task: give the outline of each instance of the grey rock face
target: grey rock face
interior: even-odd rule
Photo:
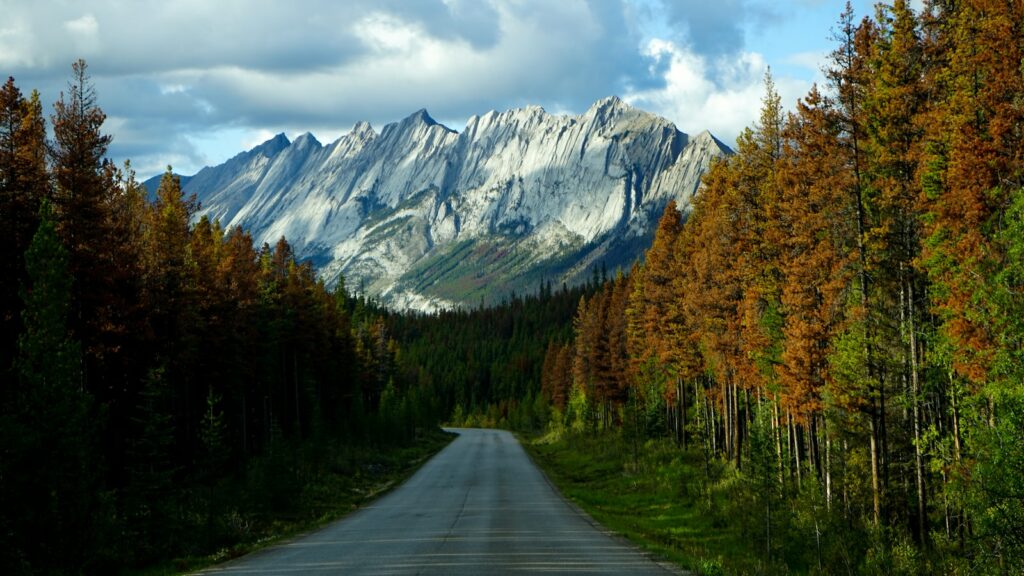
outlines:
[[[537,106],[471,117],[460,134],[434,121],[424,109],[377,132],[361,121],[350,132],[325,147],[308,133],[291,142],[282,134],[216,167],[203,169],[188,181],[184,191],[197,194],[205,214],[227,226],[245,226],[257,241],[272,243],[285,235],[299,257],[312,259],[329,283],[344,275],[348,287],[360,287],[395,307],[425,309],[499,300],[510,292],[534,291],[541,282],[572,283],[588,277],[593,266],[629,266],[648,241],[661,211],[671,198],[685,208],[711,162],[730,150],[706,131],[691,138],[662,117],[638,110],[613,97],[600,100],[580,116],[551,115]]]

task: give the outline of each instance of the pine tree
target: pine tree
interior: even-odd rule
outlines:
[[[915,530],[918,540],[922,542],[928,537],[925,468],[922,450],[923,421],[921,404],[922,376],[922,350],[920,334],[927,321],[922,312],[924,292],[923,275],[916,264],[920,251],[920,222],[917,206],[919,188],[917,183],[918,161],[921,152],[922,132],[918,119],[925,102],[925,91],[923,83],[923,49],[917,30],[917,20],[905,1],[897,0],[891,8],[878,8],[878,38],[873,57],[871,81],[864,101],[867,123],[865,147],[867,155],[870,186],[878,192],[875,203],[876,223],[872,235],[878,254],[877,285],[885,294],[882,305],[888,309],[884,316],[895,320],[879,324],[879,350],[884,352],[900,376],[896,393],[910,409],[904,411],[908,438],[913,445],[915,487],[917,504]]]
[[[116,284],[121,275],[119,264],[124,261],[115,255],[117,233],[113,229],[112,207],[116,192],[114,167],[104,158],[112,137],[100,132],[106,117],[97,104],[95,91],[83,59],[72,64],[72,78],[65,93],[55,102],[52,120],[54,139],[51,161],[55,186],[53,201],[59,236],[69,252],[71,273],[75,280],[71,322],[72,331],[82,343],[85,356],[84,375],[88,388],[102,401],[113,400],[116,391],[126,388],[125,383],[112,381],[122,372],[111,357],[119,347],[120,337],[126,330],[121,312],[129,308],[116,297],[123,293]]]
[[[46,166],[46,134],[39,94],[34,90],[29,99],[24,99],[13,78],[9,78],[0,90],[0,229],[5,230],[6,238],[0,253],[0,274],[5,280],[0,286],[0,381],[9,382],[14,376],[8,374],[16,347],[17,336],[21,332],[20,319],[21,302],[18,293],[19,284],[27,281],[23,257],[38,227],[40,202],[49,195],[49,177]]]
[[[856,283],[854,290],[858,301],[850,303],[848,337],[862,347],[857,364],[849,365],[859,373],[852,380],[870,386],[860,395],[869,401],[864,411],[869,415],[869,444],[873,508],[873,523],[877,526],[883,522],[886,511],[884,491],[888,476],[885,438],[886,422],[886,400],[884,375],[876,348],[878,341],[877,326],[883,313],[878,308],[877,290],[871,281],[876,262],[871,243],[873,204],[873,190],[867,183],[865,96],[871,74],[870,59],[876,40],[876,27],[868,17],[856,24],[851,4],[847,2],[846,8],[841,15],[835,35],[838,46],[832,53],[828,76],[836,96],[835,103],[840,132],[832,152],[841,155],[851,176],[847,192],[854,208],[853,220],[856,224]]]

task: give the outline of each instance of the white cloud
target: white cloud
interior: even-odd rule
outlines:
[[[99,26],[95,17],[91,14],[86,14],[76,19],[65,21],[63,25],[67,31],[78,36],[87,37],[95,36],[99,30]]]
[[[178,94],[182,94],[188,91],[188,87],[182,84],[178,83],[174,83],[170,84],[162,84],[159,88],[161,95]]]
[[[422,44],[424,33],[421,27],[409,24],[390,14],[377,12],[369,15],[359,21],[353,28],[356,37],[376,53],[394,53],[407,54],[418,45]]]
[[[755,118],[762,89],[762,80],[766,65],[757,54],[743,54],[738,58],[718,61],[714,71],[717,80],[712,80],[712,70],[706,58],[670,41],[654,39],[647,45],[646,54],[660,67],[664,67],[665,87],[628,93],[624,98],[630,103],[663,115],[673,121],[685,132],[692,133],[707,129],[728,143],[732,143],[741,130]]]
[[[0,26],[0,66],[7,67],[31,67],[34,63],[30,48],[32,44],[32,33],[28,26],[22,22],[13,19]]]
[[[652,60],[652,71],[663,70],[664,87],[628,92],[623,98],[634,105],[662,115],[675,123],[682,131],[693,134],[706,129],[731,146],[741,131],[755,122],[758,116],[764,91],[764,75],[769,65],[760,54],[745,51],[730,57],[719,57],[713,61],[671,41],[655,39],[648,43],[645,52]],[[784,107],[790,110],[798,99],[806,93],[810,86],[809,82],[788,77],[776,77],[774,81]]]
[[[99,52],[100,40],[99,32],[100,28],[96,17],[91,14],[86,14],[76,19],[65,21],[62,25],[68,34],[71,48],[78,57],[93,56]]]
[[[424,106],[436,118],[458,127],[469,115],[530,104],[542,105],[551,112],[580,113],[597,99],[616,93],[639,106],[664,115],[690,134],[707,128],[728,142],[757,115],[765,63],[762,57],[743,48],[744,23],[769,22],[759,0],[727,0],[715,5],[670,0],[345,0],[306,0],[298,6],[276,2],[185,0],[89,0],[88,4],[55,0],[0,0],[0,69],[16,77],[22,89],[38,88],[51,103],[66,84],[70,63],[82,56],[88,60],[102,108],[121,122],[105,127],[115,137],[110,154],[162,169],[169,160],[186,173],[219,161],[276,133],[298,134],[311,129],[323,142],[350,129],[357,120],[368,120],[378,129]],[[784,99],[795,99],[809,86],[776,78]],[[653,35],[667,40],[640,43]]]

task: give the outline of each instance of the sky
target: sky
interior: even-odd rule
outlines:
[[[845,2],[837,0],[191,0],[0,0],[0,78],[12,77],[25,94],[36,88],[48,105],[67,87],[73,60],[85,58],[107,121],[103,130],[114,137],[108,155],[119,164],[129,158],[141,179],[157,174],[170,165],[184,175],[217,164],[282,132],[292,138],[309,131],[325,144],[348,132],[358,120],[369,121],[377,130],[424,107],[437,120],[459,131],[471,115],[536,104],[552,113],[578,114],[603,97],[616,94],[631,104],[666,117],[688,134],[707,129],[729,145],[756,118],[763,92],[763,77],[769,65],[785,107],[789,108],[817,82],[823,82],[822,66],[835,43],[829,38]],[[853,0],[856,15],[872,14],[873,1]]]

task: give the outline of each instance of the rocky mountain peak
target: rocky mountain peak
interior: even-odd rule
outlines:
[[[618,97],[613,95],[599,100],[592,104],[585,115],[595,117],[606,119],[615,116],[634,110],[631,106]]]
[[[435,120],[431,116],[425,108],[423,108],[415,112],[400,122],[400,124],[409,125],[440,126],[448,130],[448,128],[440,124]]]
[[[319,148],[323,146],[321,144],[312,133],[306,132],[298,137],[292,144],[292,146],[302,149],[309,147]]]
[[[438,123],[423,109],[384,127],[378,136],[365,121],[324,149],[308,134],[291,143],[282,135],[221,166],[203,170],[185,188],[200,198],[203,214],[249,229],[257,242],[272,242],[285,235],[298,256],[310,259],[329,283],[344,275],[348,286],[364,286],[366,291],[392,306],[431,309],[494,302],[510,292],[530,292],[544,281],[573,283],[588,278],[593,266],[629,267],[649,240],[661,211],[670,199],[685,207],[711,161],[729,151],[708,133],[690,139],[667,120],[632,107],[615,96],[600,100],[579,116],[550,114],[538,105],[471,117],[461,134]],[[275,154],[251,154],[258,150],[279,152]]]
[[[269,158],[274,156],[281,151],[288,147],[291,143],[285,134],[282,132],[252,149],[250,152],[261,154]]]
[[[369,139],[374,137],[377,135],[369,122],[363,121],[357,121],[349,133],[349,136],[364,139]]]

